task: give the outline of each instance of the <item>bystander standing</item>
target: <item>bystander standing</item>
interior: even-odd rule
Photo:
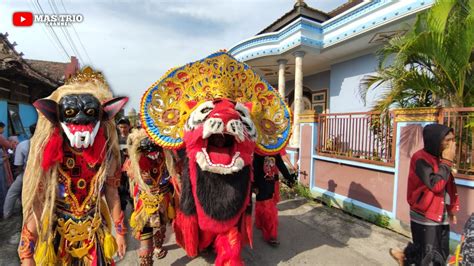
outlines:
[[[15,171],[15,180],[12,184],[8,190],[3,207],[3,213],[4,219],[8,218],[12,215],[16,200],[21,198],[21,194],[23,182],[23,176],[24,170],[26,166],[29,152],[30,145],[30,141],[31,140],[27,139],[18,144],[15,151],[14,161]],[[36,128],[36,124],[34,124],[29,127],[32,136]]]
[[[8,149],[15,149],[16,143],[8,140],[3,136],[5,125],[3,122],[0,122],[0,206],[3,206],[8,187],[13,181],[13,179],[9,160]],[[3,212],[0,212],[0,216],[3,216]]]
[[[121,117],[117,122],[118,136],[120,148],[121,156],[121,164],[123,170],[123,165],[125,161],[128,157],[127,144],[128,137],[130,133],[131,127],[129,119],[125,117]],[[131,203],[133,207],[133,205],[130,194],[128,177],[126,171],[122,171],[120,184],[119,189],[119,193],[122,211],[126,210],[127,203]]]
[[[411,157],[407,193],[407,200],[410,206],[411,229],[413,241],[404,250],[390,249],[390,255],[401,265],[446,265],[446,261],[449,255],[449,223],[457,224],[455,213],[459,210],[459,199],[451,170],[456,149],[454,133],[451,128],[438,124],[429,124],[423,130],[424,149],[418,151]]]

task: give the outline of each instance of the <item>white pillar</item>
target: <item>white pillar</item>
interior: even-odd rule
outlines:
[[[300,116],[304,109],[303,102],[303,58],[306,52],[302,51],[298,51],[294,53],[295,59],[295,78],[294,101],[294,114],[293,132],[292,137],[290,141],[291,146],[299,148],[300,134],[300,128],[299,124]]]
[[[285,76],[285,70],[287,62],[287,60],[285,59],[278,59],[277,62],[279,67],[278,74],[278,89],[279,93],[283,99],[284,101],[286,96],[286,92],[285,81],[286,83]]]

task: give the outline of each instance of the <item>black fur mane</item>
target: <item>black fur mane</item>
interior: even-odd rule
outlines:
[[[199,165],[196,164],[197,170],[197,197],[206,214],[218,221],[223,221],[235,217],[242,208],[246,199],[250,183],[250,166],[246,166],[240,171],[234,174],[224,175],[207,172],[200,169]]]
[[[196,214],[196,208],[192,191],[189,173],[189,161],[186,154],[182,154],[182,158],[184,157],[183,167],[183,171],[181,177],[181,191],[179,207],[184,214],[190,216],[188,215],[192,215]]]
[[[244,204],[250,184],[250,166],[247,166],[237,173],[226,175],[217,174],[204,171],[196,163],[197,173],[197,197],[206,214],[212,218],[219,221],[224,221],[234,217],[242,208]],[[180,208],[183,213],[187,215],[192,215],[196,214],[195,200],[192,193],[189,171],[189,161],[186,156],[183,167],[183,172],[181,178],[181,183],[182,189],[180,201]],[[251,212],[251,204],[250,209]]]

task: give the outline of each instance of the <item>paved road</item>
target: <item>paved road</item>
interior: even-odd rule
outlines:
[[[407,243],[408,239],[391,231],[383,229],[350,216],[336,209],[332,209],[316,203],[309,203],[304,200],[290,200],[279,203],[279,219],[280,223],[279,232],[281,245],[277,248],[270,247],[262,240],[260,231],[254,231],[254,249],[245,248],[242,254],[246,265],[380,265],[396,265],[388,253],[388,249],[395,246],[402,247]],[[0,222],[0,266],[7,265],[19,265],[15,250],[19,239],[20,217],[17,216],[9,220]],[[194,259],[187,258],[183,250],[175,244],[174,237],[170,230],[165,245],[169,251],[167,257],[159,261],[155,261],[155,265],[212,265],[216,255],[211,253],[200,256]],[[138,242],[130,239],[127,254],[124,260],[118,263],[119,266],[130,265],[138,265],[136,251],[138,247]]]
[[[396,233],[389,231],[347,215],[336,209],[332,209],[316,203],[308,203],[304,200],[291,200],[279,203],[280,217],[279,233],[281,245],[277,248],[270,247],[264,242],[260,231],[254,231],[254,249],[245,248],[242,254],[246,265],[377,265],[397,265],[388,254],[388,248],[397,246],[402,247],[407,243],[408,239]],[[170,235],[165,244],[169,250],[167,257],[154,263],[154,265],[212,265],[215,258],[215,254],[206,254],[191,260],[185,256],[185,252],[175,244],[174,235]],[[137,258],[135,250],[138,248],[137,244],[131,244],[126,258],[117,265],[137,265]]]

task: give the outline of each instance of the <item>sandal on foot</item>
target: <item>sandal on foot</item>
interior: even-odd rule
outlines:
[[[404,261],[405,257],[403,251],[397,250],[390,248],[389,251],[389,253],[393,259],[397,261],[400,266],[402,266],[404,265]]]
[[[167,250],[163,248],[157,249],[159,248],[155,248],[155,252],[157,259],[163,259],[167,254]]]

